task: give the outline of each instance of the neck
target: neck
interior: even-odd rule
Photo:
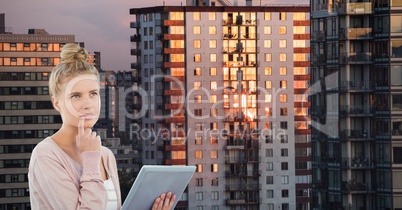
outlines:
[[[60,146],[74,148],[76,147],[76,137],[78,133],[77,127],[72,126],[68,125],[62,124],[62,126],[52,137],[55,142]]]

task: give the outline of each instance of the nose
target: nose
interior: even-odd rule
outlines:
[[[86,110],[88,110],[92,108],[93,106],[93,99],[92,101],[90,97],[85,97],[83,101],[82,108]]]

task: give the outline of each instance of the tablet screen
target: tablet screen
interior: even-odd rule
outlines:
[[[150,210],[155,200],[159,196],[164,193],[171,192],[176,195],[176,199],[173,207],[176,205],[186,187],[195,171],[196,167],[194,166],[172,166],[150,165],[144,165],[141,169],[126,198],[121,209],[122,210],[129,210],[133,209],[140,210]]]

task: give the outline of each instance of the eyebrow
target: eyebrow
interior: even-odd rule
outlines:
[[[69,96],[76,95],[80,95],[83,93],[79,92],[73,92],[69,94]],[[98,92],[101,90],[97,89],[94,89],[89,91],[90,93],[93,92]]]

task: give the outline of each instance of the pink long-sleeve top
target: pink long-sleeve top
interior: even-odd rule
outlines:
[[[118,200],[116,209],[120,209],[121,203],[120,189],[115,158],[111,150],[103,146],[101,152],[82,152],[83,162],[82,166],[75,161],[69,156],[49,137],[38,144],[33,150],[30,161],[28,174],[31,206],[33,210],[58,209],[62,210],[83,209],[96,209],[98,210],[105,209],[108,198],[100,171],[100,159],[102,158],[114,185]]]

